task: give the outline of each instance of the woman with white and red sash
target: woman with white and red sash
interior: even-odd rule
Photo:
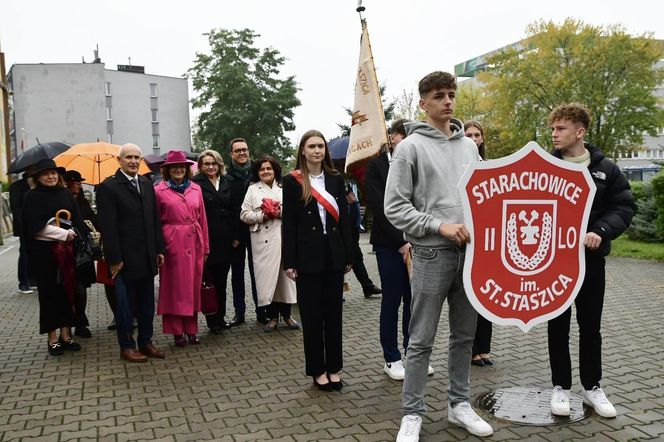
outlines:
[[[325,139],[319,131],[311,130],[303,135],[300,141],[296,162],[296,170],[283,178],[282,251],[283,267],[289,277],[296,282],[297,296],[303,328],[306,374],[313,377],[314,383],[318,388],[326,391],[339,390],[343,387],[339,373],[342,368],[342,306],[343,274],[351,270],[352,259],[351,235],[343,177],[333,167]]]

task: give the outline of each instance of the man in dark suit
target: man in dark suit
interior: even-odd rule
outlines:
[[[10,208],[12,215],[13,236],[18,237],[20,242],[18,263],[17,274],[18,272],[19,290],[20,293],[28,294],[33,293],[29,280],[27,249],[27,241],[22,231],[22,226],[23,198],[30,188],[27,181],[29,171],[26,171],[21,179],[14,182],[9,186],[10,204]]]
[[[120,167],[114,176],[108,178],[98,186],[97,197],[98,217],[102,235],[105,258],[109,265],[111,276],[115,280],[116,302],[116,319],[118,339],[122,359],[131,362],[145,362],[148,357],[165,358],[164,353],[152,344],[154,311],[154,277],[164,260],[164,244],[161,224],[157,210],[154,190],[151,181],[138,174],[142,153],[139,147],[133,144],[126,144],[121,147],[118,158]],[[133,337],[132,317],[138,318],[138,352]]]
[[[402,323],[403,349],[408,349],[409,334],[411,291],[407,262],[411,249],[410,243],[405,240],[402,232],[393,226],[385,216],[384,207],[385,190],[389,168],[390,156],[387,149],[368,161],[365,182],[366,200],[373,213],[373,220],[370,241],[375,251],[383,293],[381,303],[379,335],[385,362],[383,370],[391,379],[404,380],[405,372],[398,343],[398,327],[399,307],[403,301]],[[391,153],[406,136],[404,124],[408,120],[400,119],[393,123],[390,129]]]
[[[235,138],[230,142],[231,160],[226,176],[230,183],[233,208],[233,236],[234,234],[231,268],[232,275],[231,279],[235,314],[229,325],[234,326],[244,323],[246,307],[245,296],[245,262],[248,254],[248,264],[251,284],[252,296],[254,302],[257,322],[267,324],[268,320],[266,307],[258,307],[257,293],[253,265],[253,260],[248,225],[240,221],[240,209],[250,183],[250,174],[251,162],[247,142],[242,138]]]

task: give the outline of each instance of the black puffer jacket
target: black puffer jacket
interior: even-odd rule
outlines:
[[[590,164],[588,168],[597,189],[592,206],[588,224],[588,232],[593,232],[600,236],[602,240],[600,247],[594,251],[586,250],[587,258],[607,256],[611,249],[611,241],[621,235],[629,226],[635,212],[634,201],[628,180],[615,163],[606,158],[600,149],[589,144],[585,144],[586,149],[590,152]],[[561,151],[553,151],[554,156],[561,158]]]

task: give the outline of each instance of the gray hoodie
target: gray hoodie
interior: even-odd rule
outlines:
[[[471,161],[481,161],[476,144],[464,135],[462,122],[453,118],[450,123],[453,134],[450,138],[434,127],[424,122],[407,123],[406,128],[408,135],[399,145],[395,152],[389,170],[385,193],[384,207],[387,218],[395,227],[405,233],[406,240],[417,246],[439,248],[455,245],[454,241],[442,237],[438,233],[440,224],[458,224],[464,222],[461,201],[457,186],[463,173]]]

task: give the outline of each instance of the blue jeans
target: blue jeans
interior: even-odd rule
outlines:
[[[382,293],[380,317],[380,341],[383,351],[383,356],[387,363],[401,360],[401,355],[398,344],[398,331],[399,308],[403,298],[402,329],[404,350],[408,347],[409,337],[408,331],[411,314],[411,288],[407,269],[397,248],[381,246],[374,246],[383,293]]]
[[[426,413],[425,394],[429,361],[437,330],[443,303],[447,298],[449,309],[449,322],[450,332],[448,352],[448,373],[449,377],[448,402],[451,407],[470,399],[469,375],[472,345],[476,327],[477,314],[466,296],[463,286],[463,266],[465,253],[465,249],[454,247],[437,249],[413,247],[413,266],[410,338],[406,359],[406,367],[402,401],[402,405],[404,414],[424,415]]]
[[[136,343],[133,338],[133,318],[136,317],[138,322],[138,335],[137,339],[139,348],[152,343],[153,331],[153,322],[155,309],[154,304],[154,277],[135,279],[124,278],[120,273],[115,279],[115,286],[116,304],[115,317],[117,328],[118,341],[121,349],[131,349],[136,348]],[[133,311],[136,305],[136,312]]]

